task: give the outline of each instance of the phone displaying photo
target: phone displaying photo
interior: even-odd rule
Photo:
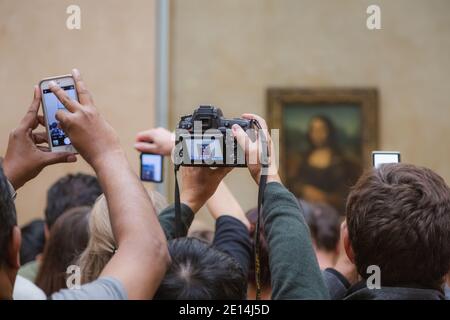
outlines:
[[[373,151],[372,153],[373,165],[376,169],[377,168],[382,164],[391,163],[400,163],[400,152],[394,151]]]
[[[159,183],[163,182],[163,156],[161,155],[154,154],[142,153],[140,157],[141,161],[140,172],[140,176],[142,181],[152,182]]]
[[[70,152],[75,153],[77,152],[71,143],[69,138],[61,128],[55,116],[58,110],[67,110],[64,106],[52,92],[50,91],[49,86],[50,81],[54,81],[64,90],[71,99],[78,101],[78,96],[76,91],[74,79],[71,75],[66,75],[43,79],[40,83],[39,87],[40,87],[42,99],[42,103],[48,136],[49,145],[52,152]]]

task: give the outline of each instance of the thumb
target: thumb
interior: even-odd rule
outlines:
[[[232,132],[234,137],[236,138],[237,142],[240,146],[245,152],[246,155],[248,155],[248,149],[250,141],[250,140],[247,134],[239,125],[236,124],[232,126]]]
[[[75,154],[71,153],[62,153],[46,152],[45,155],[45,165],[50,165],[60,163],[69,163],[76,162],[77,158]]]

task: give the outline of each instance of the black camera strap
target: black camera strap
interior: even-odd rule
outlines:
[[[180,165],[174,165],[175,183],[175,218],[174,222],[175,224],[175,237],[177,238],[181,237],[181,228],[182,230],[181,221],[181,209],[180,194],[178,181],[177,177],[177,173],[179,170]]]
[[[261,297],[261,276],[260,253],[260,241],[261,223],[261,219],[264,201],[264,194],[267,182],[268,168],[268,159],[264,159],[261,168],[259,183],[258,196],[257,213],[257,217],[255,230],[254,237],[254,248],[255,256],[254,254],[255,273],[256,295],[255,299],[260,301]],[[269,150],[268,141],[259,123],[255,119],[255,125],[259,130],[259,134],[261,137],[261,146],[262,150],[266,149],[266,155],[269,156]]]
[[[267,181],[267,175],[261,174],[260,177],[259,187],[258,194],[258,207],[257,218],[254,237],[254,250],[255,254],[254,258],[255,270],[256,297],[256,301],[261,299],[261,277],[260,254],[260,241],[261,221],[260,223],[262,212],[262,208],[264,200],[264,193]]]

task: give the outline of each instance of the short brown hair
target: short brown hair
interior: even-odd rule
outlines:
[[[360,178],[349,194],[346,211],[350,241],[354,252],[358,272],[364,279],[369,276],[366,271],[368,266],[373,265],[379,266],[381,271],[381,282],[383,286],[402,286],[409,287],[414,286],[428,288],[439,288],[442,284],[443,278],[448,272],[450,268],[450,189],[441,177],[429,169],[405,164],[388,164],[367,172]]]

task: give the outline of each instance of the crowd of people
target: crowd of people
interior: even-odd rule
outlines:
[[[73,174],[62,177],[48,191],[44,217],[18,229],[15,202],[23,185],[34,178],[48,165],[77,161],[77,156],[69,153],[52,153],[47,146],[47,134],[38,128],[46,124],[39,113],[41,94],[36,86],[31,105],[19,125],[11,132],[6,153],[0,164],[0,299],[150,299],[235,300],[254,299],[259,286],[262,299],[449,299],[450,267],[450,190],[444,179],[429,169],[408,164],[387,164],[366,171],[352,188],[346,202],[344,220],[334,208],[324,203],[310,203],[295,197],[283,184],[278,174],[275,161],[270,161],[261,214],[260,241],[256,244],[253,236],[257,230],[257,208],[245,212],[223,179],[232,172],[232,168],[181,167],[181,230],[175,230],[176,209],[164,197],[155,191],[147,192],[129,164],[115,131],[99,113],[78,71],[72,71],[80,101],[71,100],[55,83],[50,88],[68,111],[58,111],[56,117],[81,157],[93,168],[95,175]],[[135,146],[138,151],[170,156],[174,146],[174,135],[163,127],[138,133]],[[258,139],[252,143],[240,126],[232,126],[233,135],[244,150],[247,158],[258,159]],[[196,214],[204,205],[215,221],[215,231],[191,229]],[[248,165],[248,171],[258,187],[263,166],[257,163]],[[263,129],[267,129],[267,123],[259,115],[243,114],[244,118],[257,120]],[[259,266],[255,268],[254,247],[259,247]],[[254,282],[258,270],[260,282]]]

